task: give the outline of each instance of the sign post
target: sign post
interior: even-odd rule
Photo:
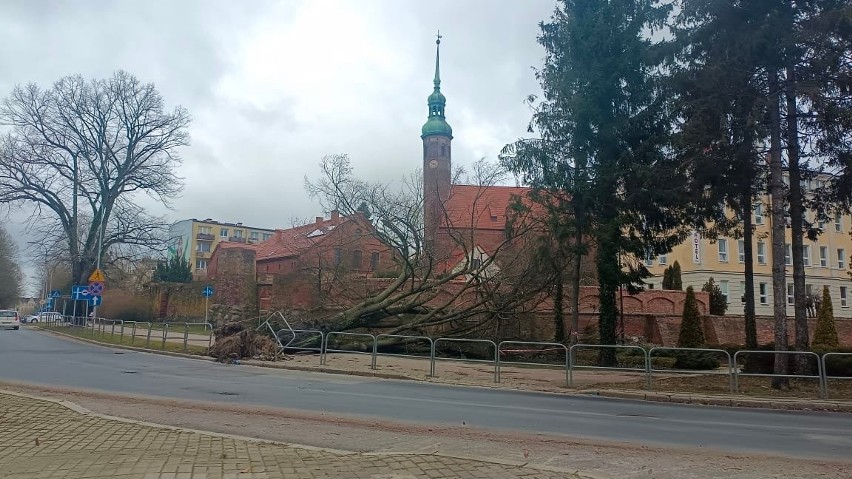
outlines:
[[[87,291],[92,299],[96,297],[100,298],[105,288],[105,276],[102,270],[98,266],[93,273],[89,277],[89,283]],[[97,308],[101,303],[100,299],[96,302],[90,300],[93,307],[92,311],[93,323],[97,317]],[[87,322],[88,320],[88,314],[87,316]]]
[[[205,299],[205,323],[210,322],[208,321],[209,313],[209,309],[208,307],[209,299],[214,293],[214,288],[210,285],[206,285],[202,290],[202,294]]]

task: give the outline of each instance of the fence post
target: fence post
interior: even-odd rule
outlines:
[[[120,336],[123,341],[123,336],[125,325],[125,323],[123,319],[121,322],[120,332]]]
[[[376,370],[377,349],[378,345],[378,337],[377,335],[374,339],[373,344],[371,362],[371,370]]]
[[[818,354],[817,359],[818,374],[820,377],[819,383],[820,391],[820,398],[824,400],[827,396],[827,375],[824,366],[824,360],[825,352],[821,358]]]
[[[435,377],[435,353],[436,355],[435,341],[433,340],[430,346],[430,370],[429,377]]]
[[[188,323],[184,323],[185,325],[184,336],[183,347],[183,351],[186,352],[188,347],[188,343],[189,325]]]
[[[111,331],[111,336],[114,336],[115,326],[115,320],[112,320]]]
[[[214,335],[214,332],[212,324],[208,322],[205,327],[206,329],[208,326],[210,330],[208,342],[208,350],[212,347]]]
[[[165,351],[165,346],[168,334],[169,326],[169,322],[164,322],[163,325],[162,342],[161,349]]]
[[[137,322],[134,322],[133,324],[131,336],[131,345],[133,345],[135,340],[135,335],[137,327]]]

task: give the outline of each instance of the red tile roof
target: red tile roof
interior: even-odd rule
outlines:
[[[297,256],[310,247],[316,244],[324,238],[326,234],[344,222],[349,221],[345,216],[338,219],[329,219],[301,226],[276,231],[270,239],[256,245],[257,261],[279,258]]]
[[[527,187],[461,185],[452,185],[449,197],[444,203],[446,211],[446,216],[442,222],[442,228],[458,228],[488,230],[505,230],[508,210],[511,204],[518,198],[526,198],[531,190]]]

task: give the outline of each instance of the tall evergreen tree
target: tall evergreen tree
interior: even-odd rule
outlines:
[[[764,108],[764,92],[759,77],[764,39],[754,25],[760,22],[764,12],[755,2],[734,3],[724,0],[684,0],[675,27],[676,45],[671,79],[674,90],[674,103],[681,120],[676,143],[679,154],[688,167],[691,179],[692,201],[696,220],[709,222],[701,230],[706,237],[726,236],[743,239],[745,275],[744,311],[746,344],[753,348],[757,346],[755,317],[753,232],[752,214],[756,205],[755,198],[763,187],[763,159],[760,149],[766,131],[761,121]],[[737,212],[736,216],[729,215],[725,207]]]
[[[192,275],[191,266],[188,261],[181,255],[176,255],[171,257],[168,261],[158,261],[153,277],[154,281],[163,282],[188,283],[192,281]]]
[[[539,41],[546,50],[545,66],[537,73],[545,95],[534,116],[534,124],[547,131],[551,143],[560,145],[584,184],[584,218],[588,218],[588,232],[596,247],[596,264],[600,298],[599,331],[602,344],[616,344],[617,292],[628,276],[621,272],[620,255],[641,257],[663,253],[683,239],[682,218],[676,216],[677,205],[681,204],[677,169],[666,147],[670,126],[662,89],[657,75],[660,70],[656,48],[647,33],[661,26],[668,16],[669,8],[648,0],[616,0],[605,2],[562,0],[558,4],[549,22],[542,23]],[[509,165],[511,169],[534,179],[533,186],[558,186],[568,174],[566,164],[551,155],[543,155],[529,164]],[[614,364],[614,351],[606,350],[599,357],[602,364]]]

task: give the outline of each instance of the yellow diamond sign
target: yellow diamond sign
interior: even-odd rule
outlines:
[[[101,283],[105,281],[105,277],[101,269],[96,269],[89,277],[89,282],[101,282]]]

